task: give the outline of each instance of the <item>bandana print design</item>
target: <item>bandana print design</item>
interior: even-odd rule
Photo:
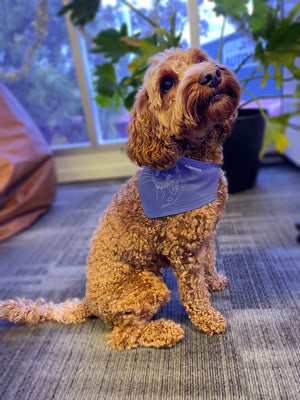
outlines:
[[[183,189],[186,183],[183,177],[177,164],[174,171],[166,170],[161,171],[157,170],[152,170],[148,168],[144,171],[143,178],[143,184],[149,184],[155,188],[155,200],[159,203],[161,208],[167,207],[175,203],[183,193]]]
[[[139,178],[138,186],[140,198],[145,215],[149,218],[154,218],[181,213],[201,207],[216,199],[217,191],[220,175],[220,170],[218,164],[202,162],[184,157],[178,161],[178,163],[169,169],[160,171],[145,167],[142,171]]]

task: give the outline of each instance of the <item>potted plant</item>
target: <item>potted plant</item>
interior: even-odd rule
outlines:
[[[300,54],[300,2],[294,6],[287,16],[283,16],[282,1],[278,1],[276,5],[267,4],[267,0],[254,0],[252,11],[247,6],[248,0],[209,0],[215,3],[215,12],[223,17],[217,59],[221,58],[225,43],[231,38],[224,38],[223,34],[226,22],[230,19],[236,24],[236,32],[240,32],[245,36],[252,39],[254,51],[246,55],[235,69],[236,74],[250,60],[256,62],[249,76],[240,80],[242,92],[248,94],[251,100],[242,101],[239,107],[239,115],[230,138],[224,144],[224,168],[227,172],[230,192],[240,191],[252,187],[255,181],[260,160],[269,146],[281,154],[289,144],[285,132],[292,116],[300,113],[300,103],[296,101],[300,94],[299,85],[295,85],[294,93],[286,95],[279,93],[275,95],[264,95],[264,88],[269,80],[276,81],[276,89],[281,89],[285,80],[300,79],[300,70],[295,64],[296,57]],[[272,97],[283,98],[295,98],[295,111],[288,113],[281,113],[276,116],[269,116],[263,108],[261,101]],[[255,94],[250,91],[248,85],[255,80],[260,83],[256,88]],[[251,101],[256,107],[250,109],[246,107]],[[284,78],[284,69],[290,77]]]
[[[270,79],[275,81],[277,89],[281,88],[284,81],[283,67],[290,73],[289,79],[300,80],[300,69],[295,66],[295,59],[300,53],[300,3],[296,4],[287,16],[283,16],[281,0],[274,6],[268,4],[267,0],[254,0],[251,12],[247,6],[248,0],[209,0],[215,4],[214,10],[219,15],[223,16],[223,23],[220,30],[219,47],[217,58],[220,60],[225,45],[229,38],[224,38],[224,29],[228,20],[235,23],[237,27],[236,31],[251,38],[254,43],[254,50],[243,59],[235,69],[237,74],[249,59],[255,60],[257,64],[250,75],[240,81],[241,89],[256,103],[257,117],[254,112],[244,108],[250,100],[241,103],[239,109],[240,116],[237,120],[235,131],[242,124],[243,135],[238,135],[241,142],[246,151],[245,155],[241,155],[241,143],[238,152],[238,167],[233,166],[233,173],[243,170],[243,179],[249,174],[249,183],[234,184],[230,166],[234,157],[231,150],[230,137],[224,147],[225,157],[224,165],[229,177],[229,188],[231,192],[249,187],[254,183],[258,164],[258,152],[261,158],[269,145],[281,153],[289,143],[285,131],[293,115],[300,114],[300,102],[296,100],[300,95],[300,85],[295,85],[294,93],[287,95],[278,94],[277,97],[295,97],[295,102],[295,111],[270,117],[263,108],[260,101],[266,97],[263,93],[252,93],[248,86],[251,81],[260,80],[262,89]],[[176,11],[171,8],[169,18],[171,27],[168,31],[162,28],[154,21],[148,18],[126,0],[120,0],[153,27],[153,34],[142,37],[140,33],[128,35],[127,24],[123,24],[120,30],[110,28],[100,32],[93,40],[94,46],[91,52],[104,55],[104,61],[96,67],[95,76],[96,99],[100,106],[105,107],[114,104],[117,109],[122,102],[127,109],[131,109],[137,90],[141,86],[144,73],[147,67],[147,61],[150,56],[167,48],[181,46],[181,33],[176,34]],[[98,11],[100,0],[73,0],[60,11],[59,15],[71,10],[71,18],[74,24],[82,27],[93,19]],[[253,121],[257,120],[263,132],[255,145],[254,134],[258,132],[258,128],[250,128],[249,138],[245,139],[245,132],[250,123],[244,119],[249,118]],[[125,57],[129,73],[118,80],[117,69]],[[241,162],[249,166],[251,160],[255,164],[248,173],[241,166]],[[257,151],[253,156],[249,156],[251,147]],[[236,136],[234,131],[232,138]]]

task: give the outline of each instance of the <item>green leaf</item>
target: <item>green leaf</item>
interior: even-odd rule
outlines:
[[[84,26],[87,23],[91,22],[95,17],[98,11],[99,5],[101,4],[101,0],[73,0],[61,9],[56,15],[61,16],[70,11],[71,12],[70,16],[71,20],[74,25]]]
[[[113,65],[110,63],[107,63],[99,65],[96,68],[96,75],[107,79],[115,83],[116,81],[115,71]]]
[[[267,83],[267,82],[270,77],[270,73],[268,69],[267,68],[264,72],[264,75],[260,86],[263,88]]]
[[[113,95],[109,96],[105,96],[100,93],[98,93],[95,95],[95,99],[97,103],[98,104],[102,107],[106,107],[110,108],[114,105],[116,112],[119,108],[121,103],[119,94],[116,92],[114,92]]]
[[[176,33],[176,26],[177,10],[175,9],[171,6],[169,6],[170,10],[170,13],[168,17],[170,23],[170,27],[169,31],[165,30],[163,34],[164,34],[167,39],[167,46],[170,47],[181,47],[180,43],[182,36],[182,32],[180,32],[177,36]]]
[[[139,52],[139,47],[128,43],[126,40],[127,36],[127,25],[124,23],[119,31],[113,28],[100,32],[94,40],[96,47],[91,51],[94,53],[103,53],[104,57],[111,59],[111,62],[116,63],[125,55],[130,52],[137,53]]]
[[[280,153],[284,153],[285,149],[291,145],[286,135],[286,128],[288,121],[292,114],[288,113],[275,117],[269,117],[265,118],[265,123],[264,140],[262,148],[260,154],[260,159],[266,151],[268,145],[270,145],[276,150]]]
[[[274,32],[274,27],[278,24],[279,18],[277,14],[277,9],[270,6],[266,4],[266,0],[253,0],[253,11],[250,17],[249,22],[249,26],[253,34],[254,38],[264,37],[265,38],[270,36]]]
[[[127,110],[131,110],[133,107],[133,106],[137,92],[137,90],[135,90],[130,93],[129,94],[124,100],[124,104],[127,109]]]
[[[95,77],[97,78],[95,81],[97,92],[103,96],[109,96],[107,97],[113,96],[115,90],[117,85],[116,80],[115,72],[114,68],[112,64],[107,63],[97,66],[95,73]]]
[[[221,15],[225,16],[229,15],[235,18],[240,19],[241,14],[246,15],[248,14],[247,10],[246,5],[248,2],[248,0],[209,0],[209,1],[214,3],[215,5],[214,10],[218,16]]]
[[[299,15],[300,7],[300,2],[298,2],[295,6],[290,12],[287,18],[287,19],[289,22],[293,22],[300,21],[300,13]]]
[[[161,43],[154,44],[147,38],[143,39],[141,39],[140,42],[139,46],[140,52],[139,56],[134,59],[131,63],[131,68],[134,67],[133,71],[137,69],[138,66],[147,64],[149,58],[155,54],[165,49],[165,45],[164,47]]]
[[[282,84],[282,75],[281,68],[286,66],[296,79],[300,80],[300,69],[295,65],[295,61],[300,53],[300,23],[297,18],[295,18],[296,13],[300,8],[298,3],[292,10],[288,17],[282,18],[278,17],[276,13],[270,7],[265,5],[265,8],[268,12],[265,22],[265,27],[262,26],[261,29],[256,31],[256,38],[258,42],[255,51],[255,59],[258,60],[265,71],[272,65],[274,69],[274,77],[276,80],[278,89]]]

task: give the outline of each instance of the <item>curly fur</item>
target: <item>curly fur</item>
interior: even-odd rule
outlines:
[[[225,289],[227,278],[216,271],[215,263],[214,237],[217,224],[222,214],[227,194],[226,179],[222,171],[216,200],[199,209],[166,217],[149,219],[145,217],[140,202],[137,183],[139,171],[116,194],[101,218],[97,229],[92,239],[87,268],[86,296],[82,301],[76,299],[59,305],[48,304],[41,299],[35,302],[24,299],[9,300],[0,302],[0,318],[28,325],[47,320],[69,323],[81,322],[91,316],[99,317],[112,329],[108,341],[111,346],[120,349],[140,346],[171,347],[183,338],[182,327],[170,320],[161,319],[151,320],[155,314],[169,298],[170,292],[164,282],[162,270],[171,266],[178,283],[181,300],[193,324],[201,331],[208,335],[225,332],[226,322],[223,316],[212,307],[209,300],[209,291]],[[126,148],[129,158],[140,166],[146,166],[156,169],[168,169],[184,156],[198,160],[222,164],[222,143],[230,133],[235,117],[240,94],[239,86],[233,73],[223,66],[218,65],[222,75],[222,82],[216,87],[199,84],[199,78],[203,71],[216,65],[202,50],[193,48],[186,50],[172,49],[152,57],[142,87],[137,96],[128,129],[129,139]],[[167,92],[161,91],[161,80],[166,77],[173,78],[174,86]]]

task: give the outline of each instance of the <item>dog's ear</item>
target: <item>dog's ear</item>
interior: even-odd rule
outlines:
[[[181,156],[177,145],[172,139],[168,130],[160,124],[156,117],[154,112],[151,112],[151,108],[149,102],[149,95],[146,89],[142,88],[138,93],[135,102],[133,110],[131,113],[130,120],[127,130],[128,130],[129,139],[126,145],[126,150],[130,159],[140,167],[147,166],[153,169],[168,169],[178,161]]]

